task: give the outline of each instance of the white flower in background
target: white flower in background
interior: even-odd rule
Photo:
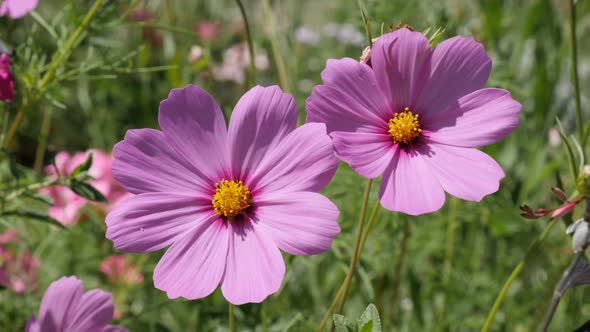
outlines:
[[[311,45],[316,45],[320,42],[320,38],[321,38],[319,33],[313,29],[305,26],[301,26],[296,29],[294,33],[295,39],[298,43],[302,44]]]
[[[585,249],[589,242],[590,238],[590,230],[587,222],[583,219],[579,219],[571,225],[570,224],[566,230],[566,234],[573,234],[572,239],[572,248],[575,253],[579,252]]]
[[[190,64],[194,64],[199,60],[201,59],[204,53],[202,48],[200,46],[196,45],[195,45],[191,47],[191,48],[187,59]]]
[[[557,128],[553,127],[549,129],[548,134],[549,145],[552,147],[559,147],[561,143],[561,137]]]
[[[236,44],[224,51],[223,58],[223,63],[220,65],[213,66],[213,75],[218,80],[229,81],[233,81],[239,84],[243,83],[245,80],[245,73],[250,61],[250,56],[248,46],[246,42],[243,42]],[[268,56],[265,50],[256,50],[255,61],[256,68],[263,71],[269,68],[269,61]]]
[[[332,38],[336,39],[340,42],[345,44],[349,44],[359,46],[363,46],[365,38],[363,34],[359,31],[357,29],[354,25],[346,23],[347,24],[327,23],[323,28],[324,34]]]

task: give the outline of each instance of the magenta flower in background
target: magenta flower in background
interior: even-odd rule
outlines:
[[[8,102],[13,100],[14,96],[14,79],[11,73],[10,67],[11,63],[8,55],[3,52],[0,56],[0,101]]]
[[[154,270],[154,284],[171,298],[197,299],[210,295],[221,283],[221,291],[228,301],[237,305],[250,302],[260,302],[280,288],[285,272],[285,265],[279,249],[294,255],[313,255],[329,250],[333,239],[340,231],[337,221],[339,211],[331,201],[317,192],[330,182],[337,167],[332,145],[324,124],[306,124],[296,129],[297,110],[293,97],[284,93],[277,87],[256,87],[247,92],[235,106],[228,129],[222,111],[212,97],[198,87],[190,85],[182,89],[174,89],[160,105],[159,122],[162,131],[150,129],[130,130],[114,150],[113,175],[128,191],[136,195],[120,203],[107,216],[107,238],[113,241],[117,249],[129,252],[151,252],[170,246]]]
[[[371,52],[371,66],[350,59],[328,60],[326,69],[322,73],[323,85],[315,87],[307,102],[308,122],[324,122],[333,140],[336,155],[363,177],[374,178],[383,175],[379,196],[382,205],[387,209],[417,215],[435,211],[441,208],[445,200],[445,191],[452,195],[466,200],[479,201],[485,196],[498,190],[500,179],[505,177],[501,167],[486,154],[473,148],[495,143],[518,127],[518,114],[522,106],[512,99],[507,90],[484,87],[491,69],[491,62],[482,45],[470,38],[454,37],[439,44],[435,49],[430,49],[428,40],[423,34],[405,29],[400,30],[386,34],[376,41]]]
[[[40,308],[38,319],[33,315],[29,320],[26,327],[25,332],[118,332],[125,332],[127,329],[117,326],[108,325],[113,318],[114,311],[111,294],[107,292],[97,289],[91,290],[84,293],[82,281],[73,276],[69,277],[63,277],[51,284],[46,291],[43,297]]]
[[[128,260],[126,256],[120,255],[111,255],[101,262],[100,267],[100,271],[104,273],[112,284],[132,285],[141,283],[144,280],[143,276],[132,263]]]
[[[194,26],[194,31],[198,38],[202,41],[209,42],[215,40],[223,30],[223,26],[220,23],[208,21],[201,21]]]
[[[38,272],[40,261],[27,250],[18,252],[18,246],[20,240],[15,230],[10,229],[0,234],[0,285],[9,288],[16,293],[22,293],[32,291],[36,289],[38,280]]]
[[[36,8],[38,4],[38,0],[3,0],[0,5],[0,16],[7,16],[13,19],[17,19],[23,17]]]
[[[111,167],[113,159],[109,154],[99,150],[90,150],[85,152],[78,152],[72,155],[64,151],[58,153],[55,157],[55,163],[61,175],[69,175],[79,165],[85,161],[89,153],[93,153],[93,162],[88,174],[94,179],[88,182],[102,193],[108,201],[107,205],[102,205],[108,212],[119,201],[129,196],[129,195],[116,181],[112,176]],[[50,196],[54,200],[54,204],[48,211],[50,216],[67,226],[74,224],[79,219],[79,211],[89,202],[84,197],[79,196],[65,186],[54,186],[41,189],[40,192]],[[45,172],[53,177],[51,178],[57,178],[57,174],[52,164],[45,167]]]

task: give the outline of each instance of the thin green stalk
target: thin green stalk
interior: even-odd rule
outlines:
[[[356,266],[361,246],[361,238],[363,234],[364,222],[366,214],[369,196],[372,183],[372,179],[368,179],[363,198],[363,202],[360,213],[357,233],[350,265],[345,279],[339,289],[330,306],[324,315],[316,331],[317,332],[323,332],[328,321],[330,320],[335,309],[338,305],[338,312],[341,312],[346,299],[346,294],[350,286],[350,282]],[[372,216],[373,220],[378,209],[374,209]]]
[[[584,128],[583,117],[581,107],[580,89],[579,84],[577,49],[576,24],[576,9],[574,0],[570,0],[570,34],[572,50],[571,51],[571,71],[572,79],[574,87],[575,106],[576,112],[576,124],[579,134],[580,143],[584,141]]]
[[[366,186],[358,224],[357,234],[356,236],[355,243],[349,269],[344,282],[344,289],[338,306],[337,313],[342,313],[343,308],[346,301],[351,282],[355,271],[360,254],[361,242],[368,204],[369,197],[372,183],[372,179],[368,179]]]
[[[271,8],[269,0],[262,0],[265,17],[270,33],[270,39],[273,55],[274,61],[275,61],[279,77],[279,82],[281,87],[285,92],[289,92],[290,90],[286,67],[283,58],[281,54],[277,36],[276,31],[276,26],[274,18],[272,14]]]
[[[249,23],[245,9],[241,0],[235,0],[240,10],[241,15],[244,22],[250,59],[249,63],[249,67],[247,81],[248,87],[254,87],[256,80],[255,78],[256,74],[255,57],[255,53],[252,36]]]
[[[377,199],[374,207],[369,218],[365,231],[361,240],[360,248],[360,252],[362,253],[364,249],[366,241],[371,230],[377,215],[380,209],[381,204],[379,200]]]
[[[51,126],[52,107],[48,107],[44,112],[40,131],[39,140],[36,151],[34,165],[34,169],[37,174],[41,174],[44,161],[48,138]]]
[[[228,315],[229,323],[229,331],[231,332],[235,332],[235,325],[234,310],[234,306],[230,303],[228,301],[229,307],[229,311]]]
[[[46,72],[44,74],[36,87],[36,90],[31,91],[31,97],[24,101],[4,140],[4,147],[8,147],[11,143],[13,138],[25,115],[40,98],[51,83],[57,71],[65,62],[69,57],[73,49],[79,42],[84,32],[103,4],[105,0],[96,0],[80,24],[73,33],[66,41],[63,47],[59,48],[54,54]]]
[[[391,284],[392,286],[392,292],[390,301],[391,307],[392,317],[395,317],[395,311],[397,300],[399,293],[399,287],[401,280],[401,274],[405,256],[407,244],[408,239],[410,235],[410,222],[404,219],[403,231],[399,246],[399,251],[397,256],[393,275]]]
[[[530,245],[524,257],[515,268],[512,272],[509,277],[506,281],[496,299],[493,306],[488,315],[483,327],[482,326],[481,332],[488,332],[499,309],[510,287],[519,275],[523,269],[526,263],[530,258],[536,251],[548,235],[551,229],[558,222],[554,221],[550,221],[544,229],[540,236]]]
[[[438,319],[438,330],[443,331],[446,327],[446,317],[450,294],[450,282],[452,271],[454,252],[455,235],[457,226],[456,219],[456,215],[458,200],[453,198],[450,205],[447,232],[447,245],[443,270],[443,280],[442,282],[444,290],[444,296],[443,303]]]

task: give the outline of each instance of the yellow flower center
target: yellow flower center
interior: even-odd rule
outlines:
[[[420,129],[419,116],[418,114],[413,114],[408,107],[404,107],[404,111],[394,114],[394,117],[389,120],[389,128],[388,133],[392,136],[394,143],[400,143],[407,144],[412,142],[415,138],[419,136],[422,130]]]
[[[250,205],[250,192],[248,187],[241,181],[222,180],[221,182],[215,184],[215,193],[212,200],[212,204],[216,213],[227,218],[232,218],[244,212]]]

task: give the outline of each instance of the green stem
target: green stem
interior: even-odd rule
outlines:
[[[288,78],[286,67],[284,61],[284,59],[281,54],[277,36],[276,31],[276,26],[274,18],[272,14],[271,8],[269,0],[262,0],[264,13],[266,17],[265,21],[267,22],[270,33],[270,39],[273,55],[274,61],[275,61],[279,77],[279,82],[281,87],[285,92],[289,92],[290,88]]]
[[[46,72],[44,74],[36,87],[36,90],[31,91],[31,97],[25,100],[10,128],[4,140],[4,147],[8,147],[11,143],[13,138],[25,115],[40,98],[51,83],[58,69],[64,64],[71,54],[72,50],[80,41],[83,33],[102,6],[105,0],[96,0],[80,24],[73,33],[66,41],[63,47],[59,48],[54,54]]]
[[[346,283],[351,273],[351,267],[353,267],[352,260],[350,267],[344,282],[341,285],[331,304],[322,319],[316,331],[317,332],[323,332],[328,322],[331,318],[336,306],[343,302],[344,293],[348,291],[348,287],[350,286],[350,282]],[[358,242],[361,237],[367,206],[372,180],[368,179],[363,199],[363,205],[361,209],[361,213],[359,219],[358,233],[356,239]],[[354,250],[352,259],[356,261],[359,258],[354,258],[364,245],[364,241],[360,240],[360,243],[356,244]],[[371,216],[371,220],[375,219],[378,209],[379,208],[374,208]],[[364,240],[366,240],[366,236],[364,236]],[[354,267],[356,265],[355,261]]]
[[[342,313],[343,308],[347,298],[348,293],[351,283],[357,264],[360,254],[361,242],[368,204],[369,197],[372,183],[372,179],[368,179],[366,186],[358,224],[357,234],[356,236],[354,248],[349,267],[349,269],[344,282],[344,289],[337,309],[337,313]]]
[[[41,174],[44,161],[47,144],[49,134],[51,126],[51,122],[52,108],[48,107],[43,114],[43,116],[39,138],[39,142],[36,151],[34,165],[34,169],[37,174]]]
[[[248,87],[253,87],[256,81],[255,77],[256,73],[255,58],[255,53],[251,31],[247,16],[245,9],[241,0],[235,0],[240,10],[241,15],[244,22],[250,59],[249,64],[248,79],[247,81]]]
[[[509,277],[506,281],[496,299],[493,306],[488,315],[483,327],[482,326],[481,332],[488,332],[499,309],[510,287],[519,275],[523,269],[527,261],[536,251],[548,235],[551,229],[558,222],[554,221],[550,221],[544,229],[540,236],[530,245],[524,257],[515,268],[512,272]]]
[[[360,248],[359,252],[363,252],[365,245],[366,241],[371,230],[381,205],[379,200],[376,200],[375,205],[372,211],[367,224],[365,231],[361,240]]]
[[[574,0],[570,0],[570,34],[572,50],[571,51],[571,72],[574,88],[574,92],[575,102],[577,129],[578,129],[580,142],[584,142],[584,130],[583,117],[581,107],[580,91],[579,82],[577,59],[577,48],[576,25],[576,9]]]
[[[234,307],[232,304],[228,302],[229,306],[229,311],[228,315],[229,321],[229,331],[231,332],[235,332],[235,324],[234,311]]]
[[[444,263],[443,274],[443,280],[444,296],[443,303],[440,313],[439,311],[438,325],[440,332],[446,329],[446,317],[450,294],[450,282],[452,271],[454,252],[454,248],[456,224],[456,213],[458,202],[454,197],[451,201],[449,212],[449,217],[447,229],[447,245]]]

